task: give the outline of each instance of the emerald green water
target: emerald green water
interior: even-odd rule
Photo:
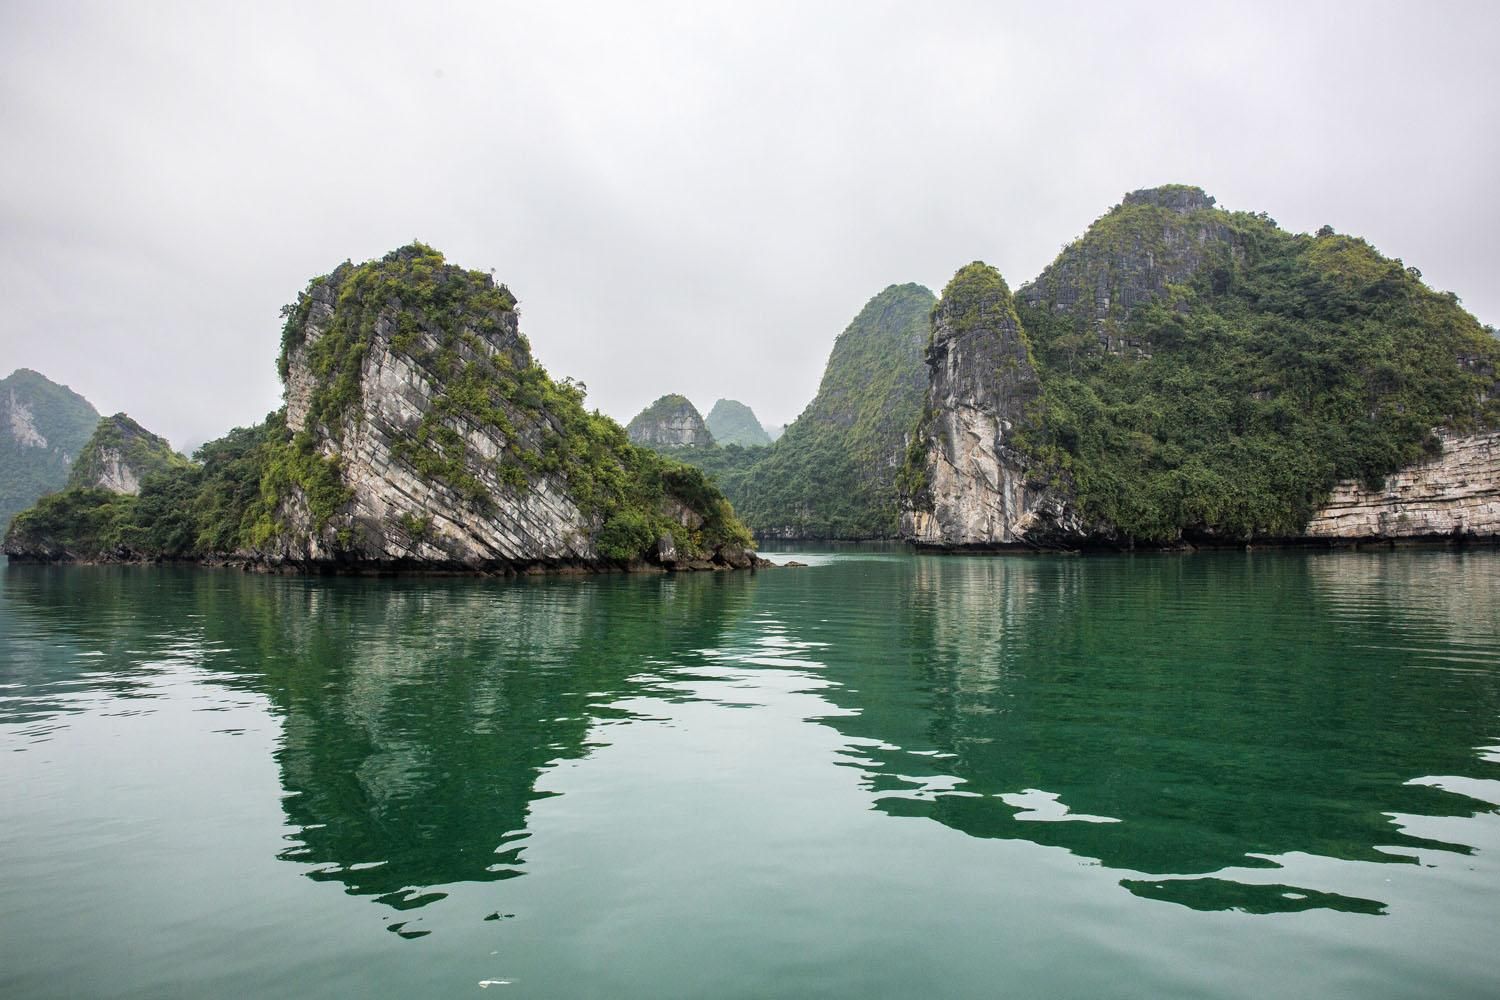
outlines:
[[[0,585],[0,996],[1050,997],[1497,997],[1500,979],[1500,552],[1242,553],[1090,558],[917,558],[898,550],[795,553],[815,566],[744,574],[505,581],[266,578],[213,570],[6,567]]]

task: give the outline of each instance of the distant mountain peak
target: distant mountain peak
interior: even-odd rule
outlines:
[[[771,438],[750,407],[740,401],[722,398],[717,400],[704,420],[716,443],[723,445],[737,444],[745,447],[766,446],[771,443]]]
[[[630,439],[635,444],[648,447],[699,447],[713,445],[714,438],[698,410],[686,397],[679,394],[668,394],[660,397],[630,421],[626,429]]]
[[[0,531],[18,511],[32,505],[40,496],[64,487],[71,463],[98,424],[99,414],[83,396],[30,368],[19,368],[0,381]]]

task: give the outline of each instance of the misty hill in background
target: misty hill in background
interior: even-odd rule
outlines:
[[[737,400],[718,399],[704,420],[715,442],[721,445],[735,444],[747,447],[769,446],[773,440],[763,427],[750,407]]]
[[[73,461],[90,438],[101,417],[84,397],[30,369],[18,369],[0,382],[0,534],[16,513],[32,505],[42,495],[64,488]]]
[[[720,447],[667,449],[669,453],[714,475],[738,513],[759,538],[875,539],[897,537],[898,525],[896,478],[904,455],[906,439],[917,420],[926,383],[923,351],[928,335],[928,317],[936,297],[920,284],[892,285],[871,299],[835,341],[816,397],[769,448]]]

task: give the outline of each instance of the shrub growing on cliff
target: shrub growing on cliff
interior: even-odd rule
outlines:
[[[638,558],[655,542],[657,537],[647,515],[640,510],[624,509],[615,512],[606,519],[597,536],[596,545],[599,552],[606,559],[623,562]]]
[[[136,497],[91,487],[66,490],[43,497],[35,506],[15,516],[7,533],[7,540],[65,550],[73,554],[88,557],[115,552],[123,546],[138,502]]]

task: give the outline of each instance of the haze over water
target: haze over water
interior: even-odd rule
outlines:
[[[1500,552],[1269,552],[1081,558],[931,558],[869,548],[782,554],[814,565],[754,573],[532,580],[319,579],[149,568],[0,567],[0,995],[31,996],[626,996],[1500,996],[1500,570]]]

